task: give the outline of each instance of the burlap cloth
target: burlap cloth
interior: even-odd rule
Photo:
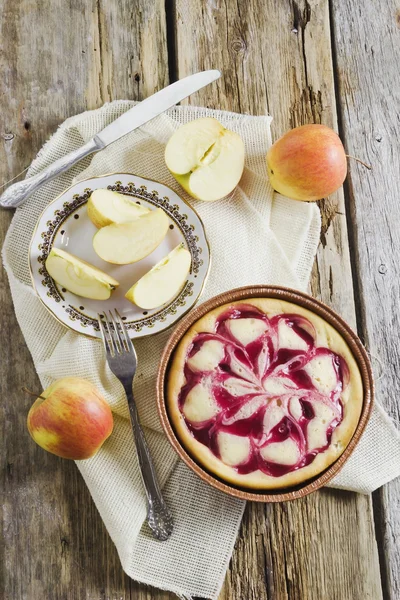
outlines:
[[[124,570],[135,580],[174,592],[184,599],[193,596],[214,598],[218,596],[231,555],[245,504],[207,486],[180,462],[161,431],[155,404],[155,379],[159,357],[170,332],[137,341],[138,367],[134,389],[140,415],[167,501],[174,515],[175,528],[170,540],[162,543],[153,540],[145,524],[146,502],[140,478],[125,398],[121,386],[105,365],[102,343],[84,337],[63,327],[45,309],[32,290],[28,266],[28,248],[34,226],[44,207],[75,180],[112,172],[127,172],[162,181],[194,204],[205,225],[212,252],[212,269],[202,300],[231,288],[251,284],[279,284],[305,290],[319,239],[320,218],[317,206],[291,201],[274,194],[266,179],[265,154],[270,144],[270,116],[254,117],[190,107],[179,107],[171,110],[93,157],[84,160],[72,170],[43,187],[16,211],[3,250],[3,259],[9,278],[16,314],[43,386],[48,386],[54,379],[74,374],[90,379],[103,392],[114,412],[115,426],[113,434],[94,458],[77,463],[119,554]],[[214,116],[227,126],[240,134],[246,145],[246,168],[239,187],[228,199],[214,203],[200,203],[188,198],[167,171],[163,158],[164,145],[175,129],[187,121],[206,115]],[[353,455],[331,485],[364,493],[368,493],[400,474],[400,435],[377,403],[367,429]],[[37,173],[58,158],[83,144],[106,125],[132,106],[131,102],[117,101],[102,108],[68,119],[44,147],[30,167],[28,175]]]

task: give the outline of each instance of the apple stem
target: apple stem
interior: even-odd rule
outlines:
[[[39,394],[36,393],[31,391],[25,387],[21,387],[21,390],[26,393],[36,398],[40,398],[40,399],[44,400],[47,398],[45,398]]]
[[[372,166],[370,165],[369,165],[360,159],[351,155],[346,154],[346,157],[350,159],[352,159],[358,162],[368,169],[368,170],[372,170]]]

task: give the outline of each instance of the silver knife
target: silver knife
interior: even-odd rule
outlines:
[[[87,155],[99,151],[162,113],[190,95],[219,78],[222,74],[217,70],[209,70],[191,75],[172,84],[154,94],[122,115],[96,135],[88,142],[81,147],[56,161],[46,169],[36,175],[9,186],[0,198],[0,206],[7,208],[14,208],[24,203],[30,195],[42,185],[58,175],[68,170]]]

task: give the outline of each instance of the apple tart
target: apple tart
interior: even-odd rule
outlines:
[[[351,439],[359,421],[363,402],[363,384],[357,362],[342,336],[324,319],[310,311],[295,304],[277,299],[257,298],[223,305],[209,312],[194,324],[182,339],[172,358],[167,383],[167,406],[172,424],[183,447],[205,468],[227,482],[246,488],[261,489],[277,489],[297,485],[321,473],[341,455]]]

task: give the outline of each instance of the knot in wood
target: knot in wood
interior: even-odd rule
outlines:
[[[247,54],[247,45],[243,38],[238,38],[232,42],[231,47],[234,52],[238,55],[239,55],[243,56]]]
[[[379,269],[378,267],[378,272],[383,275],[385,275],[387,272],[387,268],[385,264],[380,264]]]

